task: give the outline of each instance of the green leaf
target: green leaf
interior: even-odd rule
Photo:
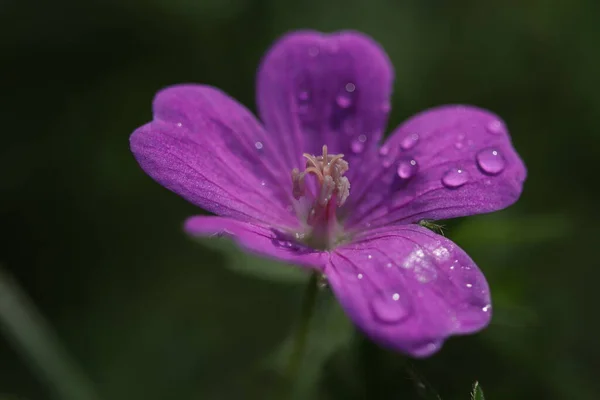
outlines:
[[[566,214],[556,213],[552,214],[522,215],[512,215],[502,212],[491,215],[474,216],[465,220],[455,229],[451,233],[452,240],[458,243],[466,243],[470,245],[492,246],[507,245],[522,245],[551,242],[563,238],[573,230],[573,223]]]
[[[352,324],[335,299],[327,289],[320,293],[316,309],[310,323],[310,329],[305,351],[298,374],[296,378],[293,399],[308,399],[317,397],[318,383],[326,363],[336,352],[349,347],[353,336],[354,329]],[[270,368],[281,371],[286,368],[291,354],[296,332],[291,332],[290,335],[266,361]]]
[[[481,386],[480,387],[479,382],[476,381],[473,386],[473,388],[471,394],[471,400],[485,400],[483,392]]]
[[[197,240],[203,245],[209,248],[216,250],[220,253],[227,259],[226,266],[234,272],[252,276],[259,279],[284,283],[296,284],[306,282],[309,277],[309,272],[297,266],[286,264],[265,258],[259,257],[242,250],[230,238],[203,238]]]

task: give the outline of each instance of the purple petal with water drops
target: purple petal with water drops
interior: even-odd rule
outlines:
[[[348,225],[379,226],[394,223],[409,223],[424,219],[444,219],[489,212],[504,208],[514,203],[520,196],[526,175],[525,166],[513,147],[504,122],[497,116],[485,110],[470,106],[452,105],[431,109],[414,116],[399,127],[379,150],[379,161],[370,163],[371,168],[353,181]]]
[[[240,221],[229,218],[209,216],[195,216],[187,219],[184,228],[186,232],[194,236],[203,237],[226,236],[236,241],[241,247],[255,254],[292,264],[308,267],[319,270],[323,269],[327,259],[326,253],[320,252],[299,244],[289,235],[270,226]]]
[[[290,180],[289,171],[284,170],[276,148],[262,127],[247,109],[217,89],[199,85],[181,85],[165,89],[158,93],[153,103],[154,121],[137,129],[130,138],[131,148],[137,160],[146,173],[162,185],[202,208],[217,214],[247,220],[264,221],[277,225],[294,227],[297,223],[295,216],[287,207],[291,202]]]
[[[288,169],[300,166],[302,153],[320,154],[322,145],[327,145],[331,154],[343,153],[352,166],[348,174],[352,175],[362,163],[352,163],[352,159],[358,159],[375,147],[386,125],[389,108],[393,77],[393,69],[387,56],[381,47],[366,35],[355,32],[339,32],[327,35],[309,30],[286,35],[277,42],[264,58],[257,75],[257,100],[260,113],[266,127],[278,142],[282,152],[291,163]]]
[[[439,349],[448,336],[475,332],[487,326],[491,316],[489,289],[484,276],[467,254],[455,244],[447,239],[417,225],[402,226],[382,228],[368,232],[354,242],[333,251],[325,271],[329,283],[342,306],[356,324],[370,337],[384,346],[404,352],[417,357],[426,357]]]

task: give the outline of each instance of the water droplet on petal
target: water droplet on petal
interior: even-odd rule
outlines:
[[[352,101],[349,96],[344,95],[340,95],[336,97],[336,102],[339,107],[343,108],[347,108],[351,106]]]
[[[360,274],[357,274],[357,278],[360,280],[363,279],[364,275],[362,273],[358,273]]]
[[[309,95],[308,91],[300,91],[298,95],[298,99],[301,101],[307,101],[309,99]]]
[[[183,124],[180,122],[179,122],[175,125],[178,127],[182,127]]]
[[[498,174],[504,170],[505,166],[505,161],[500,152],[492,148],[488,148],[483,150],[478,153],[476,157],[478,165],[482,171],[490,175],[494,175]]]
[[[345,90],[350,93],[354,92],[356,88],[354,84],[352,83],[347,83],[345,86]]]
[[[443,175],[442,180],[443,185],[447,187],[452,189],[457,188],[465,184],[469,179],[468,173],[464,170],[457,168],[453,168],[448,171]]]
[[[388,154],[389,152],[389,147],[385,145],[379,149],[379,154],[382,156],[384,156]]]
[[[364,149],[364,142],[358,141],[360,140],[353,140],[351,144],[351,150],[355,153],[361,153]]]
[[[261,186],[264,186],[262,187],[266,186],[266,182],[264,180],[260,182]]]
[[[384,323],[398,323],[409,315],[407,305],[405,301],[399,293],[392,293],[394,294],[378,295],[373,298],[370,303],[371,309],[375,317]]]
[[[486,127],[487,131],[492,134],[499,135],[505,132],[505,128],[503,123],[499,120],[494,120],[490,122],[489,122],[487,126]]]
[[[298,93],[298,110],[299,114],[305,114],[309,111],[310,94],[307,90],[303,90]]]
[[[365,143],[367,139],[366,135],[362,134],[360,135],[359,135],[358,139],[359,141],[364,143],[364,141]]]
[[[436,342],[430,342],[416,348],[413,348],[413,351],[422,354],[430,354],[436,351],[440,348],[440,344]],[[425,386],[424,383],[423,386]]]
[[[489,312],[491,309],[491,305],[489,304],[487,305],[483,307],[482,306],[482,311],[485,312]]]
[[[418,165],[416,161],[417,160],[411,160],[409,161],[401,161],[398,166],[397,171],[397,175],[401,178],[407,180],[411,178],[417,173],[418,169]]]
[[[415,277],[417,281],[424,284],[432,281],[437,278],[437,273],[434,267],[428,262],[424,261],[414,264],[414,271]]]
[[[263,149],[263,145],[262,142],[258,141],[256,143],[255,141],[255,145],[254,143],[256,149],[258,150],[262,150]]]
[[[412,148],[417,144],[419,137],[419,135],[415,133],[407,135],[402,141],[401,140],[400,147],[404,150],[408,150]]]
[[[456,142],[454,145],[455,148],[459,150],[463,148],[464,146],[465,145],[461,142]]]

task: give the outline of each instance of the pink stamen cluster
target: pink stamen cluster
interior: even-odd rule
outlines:
[[[293,192],[294,198],[298,199],[306,195],[306,190],[305,179],[308,174],[313,174],[316,178],[318,183],[317,194],[315,197],[316,202],[321,206],[325,207],[334,196],[338,207],[344,204],[349,195],[350,184],[347,178],[343,176],[348,169],[348,163],[343,158],[344,154],[328,155],[326,145],[323,145],[323,152],[321,156],[316,156],[305,153],[302,155],[307,159],[305,169],[302,173],[296,167],[292,171]]]

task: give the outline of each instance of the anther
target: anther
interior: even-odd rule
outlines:
[[[297,169],[292,170],[293,194],[294,198],[298,199],[305,194],[305,184],[304,180],[307,175],[311,174],[315,176],[318,182],[319,192],[316,200],[320,206],[325,206],[335,194],[337,206],[342,206],[349,195],[350,184],[347,178],[342,175],[349,170],[348,163],[343,158],[343,154],[330,155],[325,144],[322,149],[322,155],[316,156],[304,153],[302,157],[306,158],[305,169],[302,173]]]

